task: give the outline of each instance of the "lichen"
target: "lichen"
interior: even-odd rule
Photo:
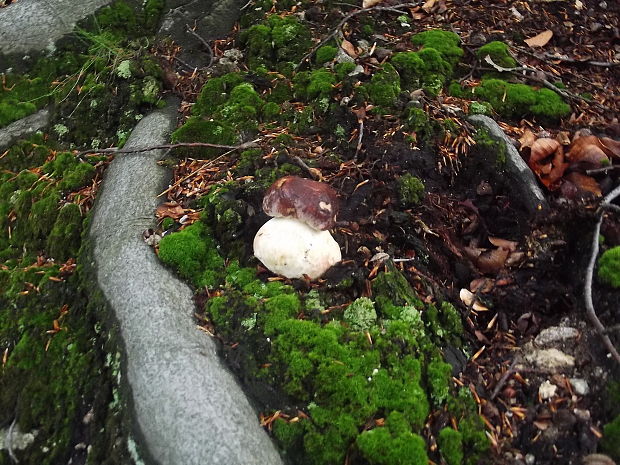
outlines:
[[[348,323],[352,329],[357,331],[370,329],[376,322],[377,316],[373,301],[366,297],[360,297],[350,304],[344,312],[344,321]]]

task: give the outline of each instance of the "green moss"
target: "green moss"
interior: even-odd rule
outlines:
[[[507,150],[504,141],[494,139],[486,129],[478,129],[474,135],[474,139],[476,142],[476,146],[495,157],[496,167],[502,168],[506,164]]]
[[[419,204],[424,198],[424,185],[420,179],[408,173],[398,178],[397,187],[401,203],[406,206],[414,206]]]
[[[339,63],[334,66],[334,70],[338,79],[338,80],[342,80],[346,78],[348,74],[352,72],[355,68],[356,66],[354,63],[350,62],[342,62],[344,63]]]
[[[560,118],[570,114],[570,107],[564,103],[559,95],[548,89],[536,90],[529,86],[522,84],[514,84],[498,79],[485,79],[473,91],[475,96],[489,102],[498,113],[511,118],[520,118],[530,114],[538,118],[543,122],[556,121]]]
[[[239,139],[234,129],[229,123],[211,120],[207,120],[197,117],[190,117],[185,124],[172,133],[171,140],[173,143],[184,142],[203,142],[222,145],[230,145],[237,144]],[[180,155],[186,154],[189,156],[202,156],[206,158],[211,158],[221,153],[221,150],[210,148],[200,148],[190,149],[178,149]]]
[[[392,107],[401,91],[400,82],[400,77],[393,65],[387,63],[374,73],[370,83],[365,85],[370,101],[376,105],[387,108]]]
[[[316,52],[315,57],[315,61],[317,65],[323,65],[323,64],[331,61],[335,58],[338,51],[337,47],[327,45],[319,48]]]
[[[59,211],[58,216],[47,239],[47,250],[49,255],[61,261],[65,261],[70,257],[76,257],[79,247],[82,222],[82,216],[78,205],[70,203],[63,206]]]
[[[620,460],[620,414],[613,421],[605,425],[603,429],[603,437],[601,441],[601,446],[604,452],[610,455],[615,460]]]
[[[59,184],[60,189],[70,191],[78,189],[88,184],[94,177],[96,169],[89,163],[81,162],[76,165],[73,169],[65,171],[63,178]]]
[[[427,365],[427,381],[431,397],[435,406],[439,406],[445,402],[448,399],[450,391],[451,373],[451,366],[439,358],[435,358]]]
[[[392,412],[386,420],[386,426],[372,429],[364,432],[357,437],[356,444],[361,454],[370,464],[377,465],[426,465],[428,460],[425,441],[421,436],[412,433],[406,421],[399,412]]]
[[[31,167],[37,167],[43,164],[50,153],[50,149],[44,145],[43,135],[37,134],[32,137],[28,140],[21,140],[14,144],[0,160],[0,167],[16,173]]]
[[[261,24],[252,26],[241,34],[241,42],[245,45],[248,64],[251,69],[263,66],[273,68],[281,63],[290,62],[297,63],[311,47],[311,34],[307,27],[300,23],[295,16],[289,16],[281,17],[277,15],[271,15]]]
[[[402,306],[411,305],[419,309],[425,308],[423,304],[403,274],[394,268],[388,272],[380,273],[372,282],[372,287],[373,293],[376,297],[377,304],[379,304],[378,297],[383,297],[387,299],[395,305]],[[380,305],[380,310],[383,310]]]
[[[209,79],[203,86],[198,97],[196,102],[192,108],[192,114],[199,116],[208,116],[213,114],[219,106],[223,105],[228,99],[230,93],[234,87],[245,82],[242,73],[229,73],[223,76]]]
[[[223,259],[219,255],[212,239],[207,234],[206,228],[199,221],[181,231],[164,236],[160,242],[159,249],[159,256],[162,261],[173,268],[183,277],[187,279],[197,287],[216,287],[223,279],[224,265]]]
[[[294,83],[294,90],[297,97],[307,102],[324,98],[329,98],[333,91],[333,87],[336,82],[336,79],[334,74],[327,70],[321,69],[308,72],[301,72],[296,75],[293,81]]]
[[[429,30],[414,35],[411,40],[414,44],[423,46],[425,48],[431,48],[437,50],[450,65],[451,67],[455,66],[464,54],[463,50],[459,47],[460,41],[460,37],[453,32],[440,30]]]
[[[377,318],[377,314],[372,300],[366,297],[360,297],[351,303],[344,312],[344,321],[348,323],[353,330],[360,331],[369,329],[376,324]]]
[[[447,427],[440,430],[437,440],[440,452],[442,456],[448,465],[461,465],[463,462],[463,457],[462,434],[454,429]]]
[[[263,120],[266,122],[271,122],[279,120],[282,112],[280,105],[274,102],[269,102],[264,105],[262,110]]]
[[[468,110],[468,114],[472,115],[479,114],[488,116],[492,115],[493,107],[487,102],[478,102],[474,101],[470,103]]]
[[[146,27],[150,30],[155,29],[159,22],[164,10],[165,4],[165,0],[146,0],[143,5],[144,5],[144,22]]]
[[[480,60],[484,60],[486,56],[489,56],[494,63],[504,68],[512,68],[516,66],[516,61],[510,54],[508,45],[499,41],[493,41],[479,48],[476,54]]]
[[[615,288],[620,288],[620,245],[607,250],[600,257],[598,261],[598,276],[600,280],[606,284]]]
[[[278,419],[273,423],[272,428],[273,434],[276,439],[282,448],[287,449],[292,449],[301,446],[301,442],[304,432],[304,427],[302,422],[297,422],[289,423],[281,419]]]

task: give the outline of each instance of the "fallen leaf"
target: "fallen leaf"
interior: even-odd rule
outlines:
[[[422,8],[426,13],[430,13],[432,9],[435,5],[437,2],[437,0],[428,0],[423,4]]]
[[[525,43],[532,48],[537,47],[543,47],[549,42],[553,35],[553,33],[551,30],[547,30],[531,38],[524,40]]]
[[[345,39],[343,39],[340,45],[343,50],[350,56],[355,59],[358,55],[356,52],[354,45],[352,43]]]
[[[471,307],[473,310],[480,311],[487,311],[489,309],[480,303],[475,299],[475,295],[468,290],[464,288],[460,290],[459,296],[461,300],[467,307]]]
[[[593,194],[599,198],[602,194],[601,189],[597,181],[593,178],[589,176],[576,172],[571,172],[564,178],[576,186],[579,191],[584,192],[589,192]]]
[[[363,0],[363,5],[362,3],[363,8],[369,8],[378,4],[382,2],[384,0]]]
[[[531,147],[534,142],[535,142],[537,138],[535,134],[529,129],[525,129],[525,130],[519,141],[521,149],[528,147]]]
[[[158,206],[156,210],[156,216],[159,218],[169,217],[175,219],[179,218],[185,214],[185,210],[176,202],[165,202]]]
[[[562,177],[569,164],[565,163],[564,154],[564,149],[557,140],[548,138],[540,138],[533,143],[529,160],[528,165],[541,181],[548,189],[553,190],[558,187],[558,182]]]
[[[502,247],[486,251],[479,255],[476,261],[476,265],[481,272],[487,274],[494,274],[500,271],[503,267],[510,252],[509,250]]]
[[[489,236],[488,238],[489,242],[497,247],[501,247],[507,249],[511,252],[515,252],[517,247],[518,243],[514,241],[510,241],[505,239],[493,237]]]

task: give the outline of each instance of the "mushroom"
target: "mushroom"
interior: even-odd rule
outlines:
[[[340,248],[327,229],[334,227],[338,206],[337,192],[327,184],[293,176],[287,176],[278,180],[268,189],[263,200],[263,211],[273,217],[259,229],[254,239],[254,255],[271,271],[289,278],[302,278],[307,275],[310,279],[316,279],[342,258]]]

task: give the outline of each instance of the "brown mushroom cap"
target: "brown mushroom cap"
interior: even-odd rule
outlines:
[[[267,191],[263,200],[263,209],[267,215],[274,217],[293,217],[318,230],[324,230],[333,228],[339,205],[337,193],[332,187],[327,184],[295,176],[286,176],[277,180]]]

